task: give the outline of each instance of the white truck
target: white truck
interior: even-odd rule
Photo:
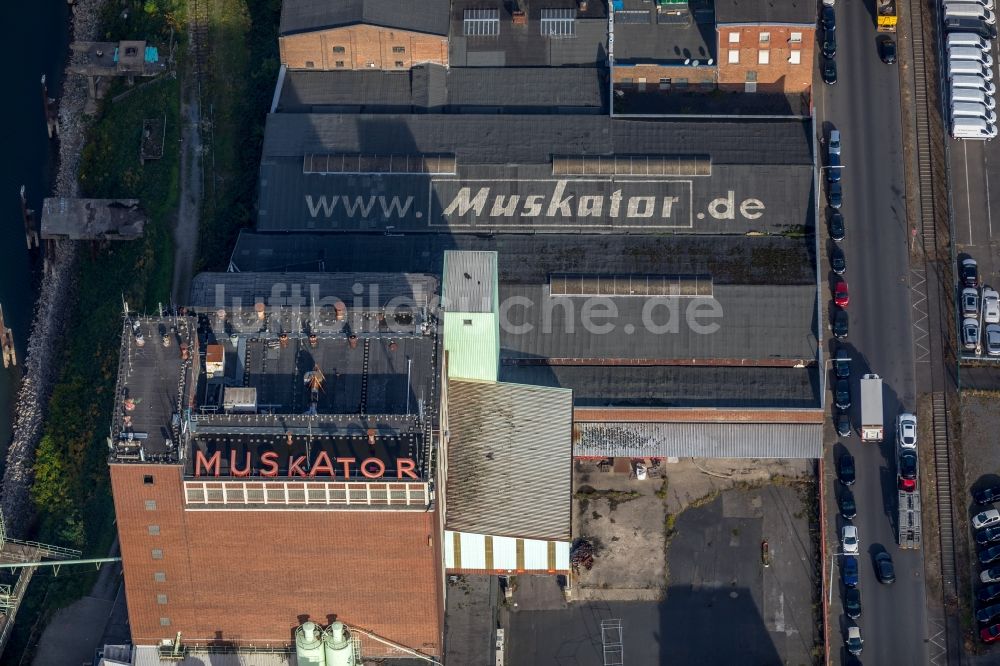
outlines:
[[[884,438],[884,419],[882,378],[876,374],[865,374],[861,380],[861,440],[867,442],[882,442]]]

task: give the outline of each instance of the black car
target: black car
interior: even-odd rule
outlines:
[[[984,39],[996,39],[998,34],[995,26],[987,24],[979,20],[972,18],[953,18],[946,18],[944,22],[946,32],[949,33],[955,32],[976,34]]]
[[[893,39],[888,36],[883,36],[878,41],[878,50],[879,56],[883,63],[888,64],[894,64],[896,61],[896,45]]]
[[[840,182],[833,182],[828,184],[827,189],[827,193],[828,203],[831,208],[836,209],[841,208],[843,201],[842,186]]]
[[[835,57],[837,49],[836,32],[827,30],[824,35],[824,38],[821,49],[822,49],[822,53],[825,58],[832,59]]]
[[[983,624],[987,624],[1000,615],[1000,604],[996,604],[982,608],[976,611],[976,617],[979,622]]]
[[[832,153],[828,155],[826,174],[826,178],[828,182],[839,182],[841,179],[842,173],[842,167],[840,155],[835,153]]]
[[[836,27],[836,18],[834,6],[824,5],[821,11],[820,18],[821,24],[824,30],[830,32],[834,31]]]
[[[837,469],[838,477],[841,483],[847,486],[853,485],[856,480],[856,471],[854,458],[849,453],[845,453],[838,458]]]
[[[844,411],[838,411],[835,421],[836,430],[838,435],[842,437],[850,437],[852,433],[851,422],[848,414]]]
[[[899,453],[898,461],[899,489],[909,492],[913,492],[916,488],[917,468],[917,456],[915,450],[904,450]]]
[[[831,268],[834,273],[838,275],[843,275],[846,271],[846,258],[844,252],[840,247],[835,245],[831,250],[830,259]]]
[[[962,282],[966,287],[978,287],[978,266],[976,261],[971,258],[965,258],[960,261],[960,274]]]
[[[840,493],[837,496],[838,506],[841,516],[846,520],[853,520],[856,516],[856,505],[854,497],[850,490],[846,488],[842,488]]]
[[[888,552],[882,551],[875,556],[875,561],[876,575],[879,582],[885,584],[892,584],[895,580],[894,568],[891,556]]]
[[[1000,584],[990,584],[979,589],[976,596],[980,602],[988,602],[992,601],[1000,596]]]
[[[838,242],[843,241],[845,237],[845,226],[843,216],[839,211],[834,211],[830,217],[828,225],[831,239]]]
[[[848,337],[849,327],[849,319],[847,311],[839,307],[834,314],[833,323],[833,335],[839,339],[844,339]]]
[[[989,544],[995,542],[1000,541],[1000,526],[992,527],[981,530],[976,533],[976,540],[978,544],[983,545]]]
[[[847,348],[841,346],[837,348],[834,362],[835,374],[838,379],[845,379],[850,377],[851,371],[851,357]]]
[[[973,491],[972,496],[975,502],[983,505],[992,503],[1000,499],[1000,485],[993,486],[988,486],[976,491]]]
[[[848,379],[837,379],[835,386],[835,403],[837,408],[844,410],[849,409],[851,405],[850,385]]]
[[[844,607],[845,613],[849,619],[858,619],[861,615],[862,611],[860,590],[855,587],[845,589],[844,600]]]
[[[824,59],[821,68],[821,75],[824,82],[829,85],[834,85],[837,81],[837,68],[835,60],[831,59]]]
[[[1000,546],[993,546],[979,552],[978,557],[981,564],[989,564],[999,559],[1000,559]]]

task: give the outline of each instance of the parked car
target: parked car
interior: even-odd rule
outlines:
[[[846,520],[853,520],[856,516],[856,503],[852,492],[846,488],[842,488],[840,493],[837,496],[838,506],[841,516]]]
[[[979,343],[979,322],[975,319],[967,318],[963,320],[962,331],[962,336],[963,346],[965,350],[972,351],[976,349]]]
[[[879,56],[883,63],[888,64],[894,64],[896,61],[896,45],[893,39],[888,36],[881,36],[878,41],[878,50]]]
[[[918,464],[916,452],[912,449],[900,450],[898,458],[898,488],[906,492],[912,492],[916,490],[917,480],[917,470]]]
[[[836,16],[834,7],[829,5],[824,5],[821,10],[820,19],[821,25],[824,31],[834,31],[836,27]]]
[[[1000,546],[993,546],[979,552],[978,557],[981,564],[989,564],[999,559],[1000,559]]]
[[[852,433],[852,429],[849,414],[845,411],[839,410],[835,419],[835,423],[837,434],[842,437],[850,437]]]
[[[891,584],[895,582],[895,577],[894,568],[891,556],[887,551],[882,551],[875,556],[875,563],[876,575],[879,582],[883,584]]]
[[[826,173],[826,180],[831,183],[840,181],[842,176],[842,167],[839,153],[832,153],[828,155]]]
[[[991,584],[980,588],[976,595],[978,600],[981,602],[989,602],[1000,597],[1000,584]]]
[[[843,552],[847,554],[859,554],[860,550],[860,543],[859,539],[858,528],[853,525],[846,525],[842,528],[841,539]]]
[[[1000,526],[988,528],[978,531],[976,534],[976,542],[981,545],[986,545],[991,543],[1000,541]]]
[[[977,288],[967,287],[962,290],[961,297],[961,306],[963,318],[979,318],[979,294]]]
[[[843,275],[846,271],[846,255],[840,247],[835,245],[831,250],[830,259],[831,270],[837,275]]]
[[[964,258],[960,264],[960,276],[963,284],[967,287],[977,287],[979,282],[978,275],[978,266],[976,261],[971,258]]]
[[[973,527],[977,530],[1000,524],[1000,513],[995,509],[988,509],[975,515],[972,520]]]
[[[980,634],[982,640],[987,643],[991,643],[1000,639],[1000,624],[995,624],[981,629]]]
[[[835,57],[837,51],[836,30],[832,31],[825,31],[821,49],[822,54],[825,58],[832,59]]]
[[[831,239],[837,242],[843,241],[845,236],[845,226],[842,214],[838,211],[834,211],[830,217],[828,225]]]
[[[915,415],[908,413],[901,413],[897,419],[897,438],[900,447],[904,448],[915,449],[917,444],[917,425]]]
[[[850,382],[846,379],[837,379],[835,386],[835,401],[836,407],[842,410],[850,409],[851,405]]]
[[[845,642],[848,652],[854,655],[858,655],[861,654],[863,647],[863,640],[861,636],[860,629],[857,625],[848,626],[847,635]]]
[[[856,480],[856,471],[854,458],[848,453],[843,453],[838,459],[837,470],[839,479],[841,483],[847,486],[853,485]]]
[[[988,324],[985,329],[985,344],[988,357],[989,356],[1000,356],[1000,324]]]
[[[842,190],[842,186],[840,182],[828,183],[827,190],[828,205],[834,209],[841,209],[843,200]],[[834,61],[826,61],[831,63]]]
[[[976,617],[979,622],[983,624],[987,624],[1000,615],[1000,604],[994,604],[977,610]]]
[[[849,329],[849,320],[848,313],[844,310],[838,308],[834,315],[833,324],[833,335],[839,339],[845,339],[848,337]]]
[[[851,371],[851,359],[849,350],[842,346],[837,348],[834,363],[835,374],[838,379],[846,379],[850,377]]]
[[[988,486],[972,492],[972,496],[975,502],[979,504],[989,504],[1000,499],[1000,485],[994,485],[992,486]]]
[[[862,615],[861,595],[860,590],[856,587],[852,588],[846,588],[844,596],[844,604],[845,613],[849,619],[857,619]]]
[[[857,587],[859,578],[859,565],[857,556],[851,555],[844,555],[841,567],[841,575],[845,586],[850,587]]]
[[[983,321],[988,324],[993,323],[1000,323],[1000,293],[989,287],[985,287],[982,294],[983,314]]]
[[[836,83],[838,78],[836,61],[832,59],[824,59],[821,68],[821,76],[824,82],[829,85],[832,85]]]
[[[988,583],[1000,582],[1000,566],[995,566],[981,572],[980,577],[981,582]]]
[[[842,308],[848,307],[850,300],[848,286],[845,280],[840,280],[835,284],[834,291],[834,300],[836,305]]]

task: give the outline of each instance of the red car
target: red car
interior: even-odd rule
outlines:
[[[834,299],[836,306],[845,307],[849,304],[849,297],[848,286],[846,282],[841,280],[836,283],[834,291]]]
[[[1000,639],[1000,624],[995,624],[984,628],[980,630],[980,635],[983,641],[987,643],[991,643]]]

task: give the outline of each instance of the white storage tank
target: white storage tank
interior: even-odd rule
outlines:
[[[352,641],[343,623],[338,621],[331,624],[325,631],[323,635],[323,641],[325,650],[326,666],[357,666]]]
[[[297,628],[295,634],[295,641],[297,666],[326,666],[321,629],[315,622],[307,621]]]

